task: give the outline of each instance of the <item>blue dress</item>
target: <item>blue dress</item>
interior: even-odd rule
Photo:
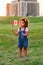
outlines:
[[[28,40],[27,36],[23,36],[23,34],[27,33],[25,32],[26,28],[25,27],[23,31],[22,32],[21,28],[20,28],[18,41],[18,47],[21,48],[23,47],[26,48],[28,47]]]

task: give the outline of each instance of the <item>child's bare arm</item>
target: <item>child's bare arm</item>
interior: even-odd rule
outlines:
[[[12,31],[15,35],[19,35],[19,33],[17,32],[14,31],[16,30],[12,30]]]

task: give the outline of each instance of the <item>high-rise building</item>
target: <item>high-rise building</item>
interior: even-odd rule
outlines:
[[[33,16],[39,16],[39,3],[28,3],[27,6],[27,14]]]
[[[6,8],[6,16],[10,16],[10,3],[7,3]]]
[[[19,16],[27,16],[25,15],[34,16],[39,16],[39,4],[36,0],[36,2],[25,1],[27,2],[23,1],[24,2],[19,2],[18,6],[19,5],[18,9],[19,9],[18,13],[19,11]]]
[[[37,0],[15,0],[17,1],[13,1],[9,4],[7,4],[6,9],[7,14],[5,15],[12,16],[27,16],[25,15],[34,16],[39,16],[39,2],[38,4]]]
[[[18,5],[15,1],[11,1],[13,2],[7,4],[6,7],[6,16],[18,16]]]

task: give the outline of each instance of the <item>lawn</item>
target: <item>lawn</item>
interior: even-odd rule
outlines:
[[[30,19],[29,26],[29,37],[28,50],[28,55],[26,60],[23,55],[22,53],[22,58],[18,58],[18,49],[17,45],[19,45],[17,43],[18,39],[19,38],[12,33],[12,27],[11,22],[13,19],[14,21],[14,17],[0,17],[0,65],[43,65],[43,17],[27,17]],[[18,26],[15,26],[15,30],[17,30]],[[15,19],[17,19],[18,19],[19,21],[20,17],[17,18],[16,16]]]

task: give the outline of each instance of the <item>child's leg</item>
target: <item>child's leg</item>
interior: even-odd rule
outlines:
[[[21,57],[22,53],[22,48],[19,48],[19,57]]]
[[[27,48],[24,48],[24,55],[26,58],[27,54]]]

